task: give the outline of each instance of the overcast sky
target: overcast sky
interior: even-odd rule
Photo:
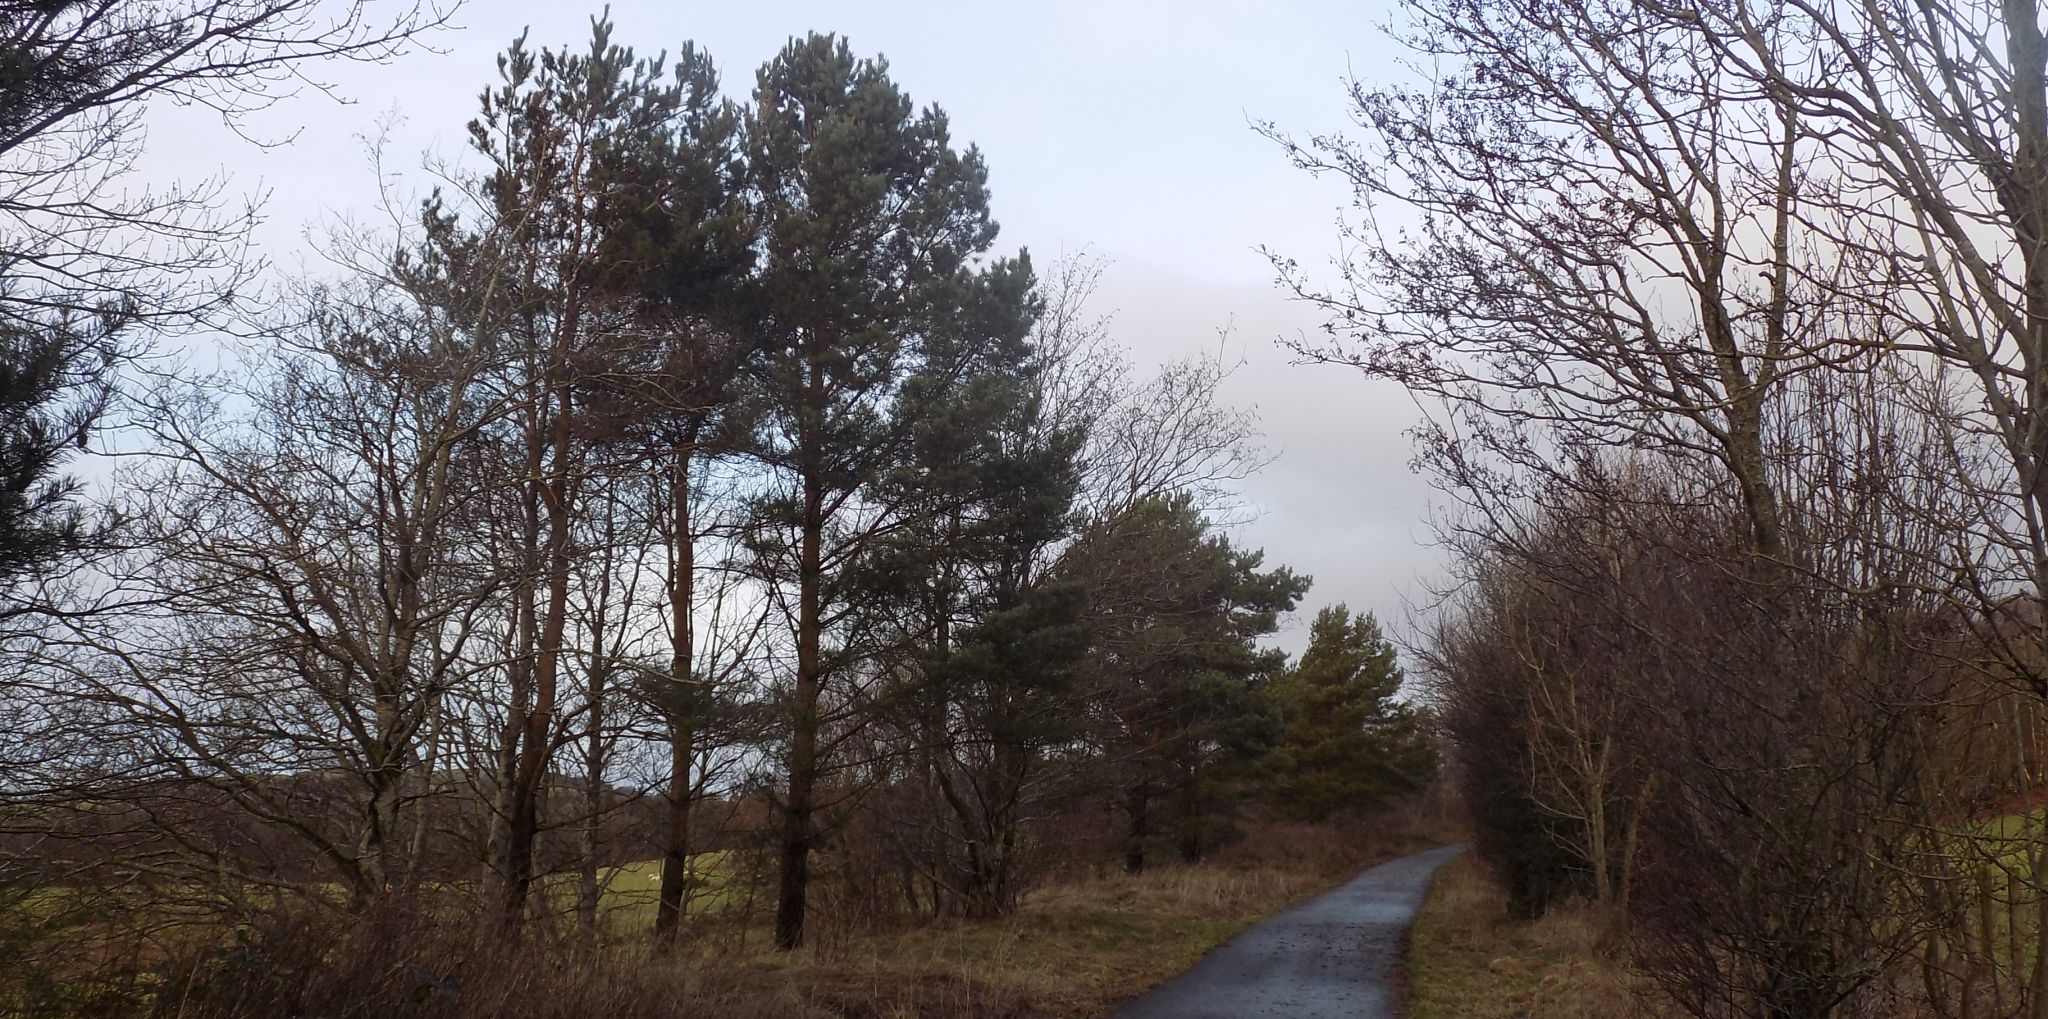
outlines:
[[[1397,56],[1379,28],[1389,16],[1385,2],[1132,3],[1113,0],[993,5],[900,2],[819,3],[614,1],[615,40],[648,54],[692,39],[719,62],[728,91],[741,94],[789,36],[815,30],[842,33],[860,55],[884,54],[900,88],[949,112],[956,143],[979,145],[988,162],[1001,251],[1026,246],[1040,263],[1085,248],[1108,262],[1095,310],[1112,315],[1114,335],[1145,365],[1226,341],[1246,362],[1227,388],[1233,402],[1256,407],[1275,462],[1244,488],[1257,516],[1237,537],[1317,580],[1282,644],[1298,649],[1314,607],[1341,600],[1400,628],[1440,560],[1427,543],[1428,490],[1406,465],[1415,409],[1399,389],[1332,366],[1294,366],[1278,340],[1316,329],[1317,315],[1276,290],[1261,244],[1317,267],[1339,249],[1335,223],[1346,189],[1296,171],[1248,122],[1267,119],[1300,134],[1345,126],[1344,77],[1388,75]],[[331,215],[369,212],[376,198],[361,139],[390,113],[402,118],[388,146],[400,169],[416,167],[425,153],[460,155],[464,127],[505,43],[528,25],[532,47],[584,44],[590,11],[576,4],[471,0],[433,46],[385,66],[319,68],[351,105],[305,94],[252,122],[256,134],[293,141],[264,151],[240,142],[194,112],[163,111],[152,117],[150,177],[201,175],[226,168],[242,190],[268,192],[262,251],[284,265],[302,256],[307,227]]]

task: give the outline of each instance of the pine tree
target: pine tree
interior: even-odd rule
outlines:
[[[1025,853],[1023,822],[1043,794],[1046,751],[1078,737],[1081,723],[1073,678],[1087,645],[1084,586],[1048,575],[1054,547],[1071,534],[1081,434],[1049,420],[1038,353],[1023,345],[989,345],[976,373],[963,384],[921,379],[915,462],[889,485],[895,499],[924,508],[878,565],[902,579],[895,616],[918,629],[914,687],[894,699],[899,723],[910,736],[932,821],[922,821],[924,868],[940,886],[933,907],[980,916],[1002,915],[1015,908]],[[967,333],[1015,336],[1014,330],[982,328]],[[1012,272],[993,282],[1021,285],[1023,277]],[[1016,300],[1003,300],[995,308],[1020,308]]]
[[[895,596],[895,582],[864,564],[892,547],[888,538],[934,511],[922,500],[906,502],[891,481],[916,460],[922,414],[949,404],[937,394],[980,375],[987,363],[1023,346],[1032,321],[1029,266],[1021,260],[980,264],[997,232],[987,207],[986,171],[976,150],[954,151],[944,113],[933,107],[918,110],[890,79],[885,61],[856,59],[843,39],[815,34],[792,42],[760,72],[745,129],[747,159],[762,232],[757,314],[762,351],[750,397],[759,421],[752,453],[771,478],[751,535],[760,571],[787,617],[795,655],[786,704],[786,786],[782,797],[776,943],[787,950],[802,942],[811,853],[819,837],[820,779],[826,772],[833,724],[859,725],[861,709],[846,685],[892,651],[896,635],[863,626],[875,602]]]
[[[737,384],[758,351],[756,334],[745,326],[748,292],[755,267],[756,222],[748,200],[741,109],[720,95],[719,76],[707,52],[685,42],[674,60],[675,108],[669,127],[640,145],[610,154],[611,172],[620,187],[602,211],[608,273],[632,308],[632,319],[652,340],[612,398],[610,409],[657,476],[649,509],[663,540],[669,652],[666,675],[646,683],[646,692],[666,723],[669,749],[660,889],[652,934],[658,946],[671,946],[679,937],[693,849],[692,808],[704,786],[694,769],[701,726],[722,711],[725,696],[697,673],[697,544],[707,525],[696,521],[696,478],[706,464],[738,454],[747,425]]]
[[[1292,609],[1310,581],[1284,567],[1261,571],[1262,553],[1234,548],[1186,495],[1142,500],[1118,518],[1093,523],[1070,558],[1075,574],[1090,584],[1096,640],[1089,667],[1113,765],[1125,823],[1125,865],[1130,872],[1144,869],[1163,814],[1184,860],[1198,858],[1204,847],[1216,763],[1254,757],[1269,742],[1273,729],[1259,686],[1280,666],[1279,651],[1258,648],[1256,640],[1275,631],[1279,615]]]
[[[1415,709],[1397,699],[1404,678],[1395,650],[1370,612],[1353,616],[1344,604],[1321,609],[1312,625],[1310,643],[1297,664],[1276,687],[1290,717],[1272,761],[1283,801],[1304,816],[1321,820],[1341,811],[1366,808],[1389,796],[1415,791],[1425,784],[1434,768],[1434,755],[1424,739]]]
[[[498,60],[501,81],[483,93],[480,113],[469,125],[470,143],[489,171],[464,185],[475,202],[471,224],[433,199],[424,212],[435,249],[418,270],[445,273],[450,291],[474,303],[480,331],[495,334],[504,354],[499,380],[509,405],[496,437],[511,451],[505,469],[521,480],[504,507],[517,522],[510,590],[517,650],[506,666],[508,712],[498,744],[499,824],[492,841],[507,921],[521,923],[536,874],[534,856],[544,817],[552,759],[564,725],[563,681],[577,659],[568,641],[579,525],[595,501],[591,481],[625,445],[628,457],[640,454],[648,418],[668,409],[645,399],[652,363],[668,355],[637,313],[671,282],[675,260],[722,247],[713,239],[680,238],[663,248],[647,235],[650,223],[627,212],[676,200],[674,183],[654,169],[679,160],[697,141],[711,83],[708,65],[691,49],[673,79],[663,57],[643,58],[611,41],[612,23],[594,17],[588,47],[529,50],[523,33]],[[690,215],[690,225],[717,232],[725,227]],[[593,703],[582,706],[589,727],[603,712]]]
[[[117,349],[117,316],[98,316],[92,326],[82,328],[65,319],[35,327],[0,323],[0,585],[37,573],[52,562],[77,549],[88,534],[73,499],[78,484],[62,473],[67,460],[85,443],[110,394]],[[16,612],[20,605],[10,599],[3,611]]]

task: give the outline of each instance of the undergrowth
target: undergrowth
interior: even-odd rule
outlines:
[[[1192,965],[1203,953],[1261,918],[1337,883],[1365,866],[1415,850],[1430,842],[1411,824],[1378,824],[1369,831],[1318,825],[1265,825],[1200,864],[1167,866],[1132,875],[1106,869],[1073,873],[1027,892],[1014,916],[1000,920],[863,921],[821,916],[809,948],[776,954],[762,937],[703,937],[668,955],[650,953],[641,928],[598,939],[568,926],[533,925],[516,934],[486,917],[396,903],[363,914],[281,908],[215,942],[173,953],[146,973],[121,973],[120,993],[81,997],[43,1015],[80,1019],[135,1015],[184,1019],[253,1019],[292,1015],[325,1019],[517,1019],[717,1017],[721,1019],[947,1019],[1049,1019],[1106,1015],[1116,1003]]]
[[[1439,874],[1414,929],[1410,951],[1411,1019],[1644,1019],[1662,1014],[1648,995],[1648,984],[1630,970],[1617,922],[1599,908],[1583,903],[1559,904],[1532,922],[1509,920],[1505,894],[1479,861],[1468,854],[1446,864]]]

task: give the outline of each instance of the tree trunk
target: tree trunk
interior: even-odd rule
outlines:
[[[425,709],[427,733],[420,779],[413,810],[413,825],[406,865],[405,884],[414,884],[425,867],[433,815],[432,806],[436,799],[436,785],[440,762],[443,733],[443,723],[438,696],[429,699]]]
[[[576,908],[581,931],[593,944],[597,938],[601,897],[599,858],[607,787],[605,777],[609,765],[605,726],[610,666],[605,646],[605,609],[611,597],[608,568],[600,582],[591,626],[588,674],[587,730],[585,736],[585,772],[583,784],[583,816],[579,829],[579,884]]]
[[[676,940],[686,905],[691,845],[692,768],[694,756],[694,691],[690,690],[694,657],[693,603],[694,595],[694,536],[691,529],[690,476],[692,454],[687,446],[677,449],[673,473],[670,511],[673,531],[673,560],[669,597],[672,617],[670,681],[677,685],[675,702],[669,706],[670,773],[666,799],[666,827],[657,916],[654,931],[657,944],[672,945]]]
[[[1182,820],[1179,833],[1179,855],[1184,863],[1198,863],[1202,854],[1202,815],[1198,772],[1190,765],[1181,790],[1181,806]]]
[[[781,950],[796,949],[802,942],[805,922],[815,793],[818,769],[817,749],[822,679],[821,647],[822,591],[823,493],[815,475],[806,475],[800,553],[799,607],[796,687],[794,693],[788,791],[780,849],[781,863],[774,944]]]
[[[1000,782],[998,802],[992,810],[989,827],[992,835],[992,873],[990,877],[995,910],[992,915],[1004,916],[1013,913],[1017,904],[1017,876],[1019,840],[1019,819],[1029,767],[1030,751],[1013,740],[999,740],[995,749],[995,765]]]
[[[496,752],[490,838],[490,865],[488,873],[499,885],[502,906],[510,907],[514,845],[512,822],[519,772],[520,749],[526,715],[530,708],[532,663],[530,655],[534,633],[533,588],[529,570],[522,569],[515,591],[514,620],[510,630],[507,657],[508,685],[505,720]],[[530,494],[525,501],[525,550],[529,553],[538,545],[538,503]]]
[[[565,629],[570,571],[570,477],[572,392],[565,382],[556,387],[551,466],[547,480],[538,486],[549,523],[546,548],[546,604],[534,646],[533,701],[524,722],[509,822],[508,867],[503,905],[508,920],[520,922],[534,877],[533,855],[544,805],[552,728],[558,691],[560,653]],[[574,334],[573,315],[564,332]]]
[[[1148,784],[1141,781],[1128,792],[1127,809],[1129,824],[1125,846],[1125,870],[1130,873],[1140,873],[1146,866],[1146,841],[1149,836],[1149,818],[1150,792]]]

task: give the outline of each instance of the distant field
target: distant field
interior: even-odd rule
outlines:
[[[623,931],[651,926],[658,910],[662,861],[656,858],[600,870],[598,877],[601,893],[599,911],[606,928]],[[686,901],[686,911],[692,914],[722,913],[739,904],[742,888],[736,883],[735,856],[726,851],[697,854],[691,857],[691,882]],[[543,884],[550,905],[559,910],[574,909],[579,878],[572,873],[551,875]]]
[[[657,858],[599,870],[600,914],[608,928],[622,932],[652,924],[659,906],[661,861]],[[56,885],[22,889],[0,889],[0,910],[28,920],[54,920],[70,913],[102,917],[121,913],[122,890],[118,888]],[[694,915],[724,913],[739,903],[743,888],[736,882],[733,854],[722,851],[693,855],[691,881],[685,908]],[[575,908],[579,878],[575,873],[554,873],[540,880],[539,892],[546,907],[567,913]],[[341,885],[317,885],[305,890],[340,903],[346,896]],[[148,898],[148,909],[159,915],[177,907],[169,904],[159,890]],[[198,920],[213,916],[194,901],[188,903]],[[244,892],[259,903],[269,900],[269,892]],[[195,897],[223,904],[194,887]],[[428,884],[428,890],[450,890],[449,884]]]

